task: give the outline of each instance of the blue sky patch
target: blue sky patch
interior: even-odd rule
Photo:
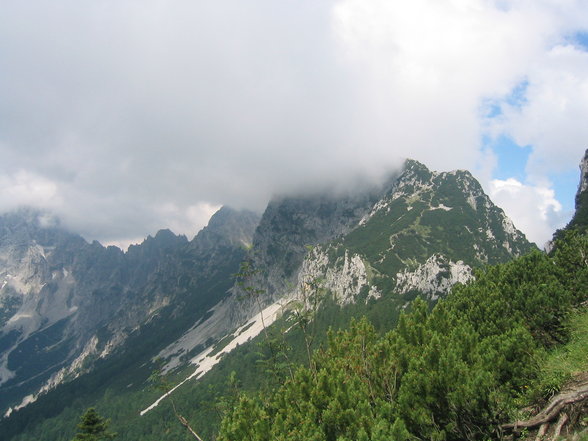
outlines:
[[[505,180],[509,178],[514,178],[524,183],[526,179],[525,167],[532,150],[531,146],[522,147],[518,145],[508,136],[503,135],[491,141],[491,147],[498,159],[498,163],[493,176],[495,179]]]
[[[573,211],[575,206],[575,196],[580,178],[579,174],[579,170],[570,170],[570,171],[549,176],[549,177],[553,183],[553,188],[555,192],[556,198],[563,206],[563,211]]]
[[[574,44],[579,47],[584,51],[588,51],[588,32],[577,32],[571,39]]]
[[[497,165],[494,171],[493,178],[503,180],[510,178],[516,179],[522,183],[527,185],[526,172],[525,168],[533,149],[531,145],[525,146],[520,146],[511,138],[505,135],[503,135],[495,139],[485,139],[485,145],[493,150],[497,158]],[[570,170],[565,172],[554,174],[548,176],[553,185],[552,187],[555,193],[555,197],[562,205],[563,212],[573,212],[575,205],[575,195],[579,180],[579,172],[576,170]]]
[[[501,115],[502,111],[501,105],[499,101],[493,100],[488,99],[483,101],[481,109],[482,109],[482,116],[489,119],[497,117]]]

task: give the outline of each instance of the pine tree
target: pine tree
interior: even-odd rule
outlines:
[[[73,441],[94,441],[109,440],[115,438],[116,433],[110,432],[108,430],[109,421],[100,416],[94,408],[89,408],[81,417],[78,426],[78,432],[72,440]]]

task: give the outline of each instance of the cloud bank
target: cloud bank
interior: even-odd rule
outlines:
[[[40,0],[25,2],[7,0],[0,7],[0,165],[0,211],[26,204],[54,210],[67,224],[91,240],[127,241],[170,226],[178,233],[194,234],[221,203],[261,210],[272,194],[302,190],[366,174],[377,178],[409,156],[440,170],[467,168],[475,172],[490,194],[494,164],[490,140],[503,134],[511,137],[520,145],[532,145],[524,188],[550,189],[554,173],[575,168],[588,140],[588,55],[580,37],[588,30],[588,8],[580,1],[417,0],[406,2],[377,0],[227,1],[220,2],[108,0]],[[536,216],[535,227],[528,227],[507,209],[517,225],[546,240],[553,227],[551,218]],[[529,194],[501,191],[506,205]],[[531,197],[528,209],[539,214],[542,205]]]
[[[561,203],[555,199],[554,191],[547,187],[526,185],[513,178],[505,180],[492,180],[489,193],[492,200],[502,208],[512,218],[517,220],[517,227],[526,233],[527,238],[541,247],[545,246],[547,241],[552,237],[554,231],[553,226],[560,226],[569,220],[567,213],[563,212]]]

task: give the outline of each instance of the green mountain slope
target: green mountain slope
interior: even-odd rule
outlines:
[[[343,303],[352,302],[360,293],[364,297],[379,297],[384,293],[394,292],[410,298],[419,293],[435,298],[447,292],[455,282],[467,282],[472,276],[472,269],[503,262],[536,249],[514,226],[501,209],[495,206],[469,172],[459,171],[444,173],[431,172],[423,165],[415,161],[407,161],[405,168],[393,187],[360,221],[358,226],[339,239],[318,247],[308,256],[303,269],[303,278],[324,277],[327,288],[335,290]],[[340,281],[347,277],[350,281],[346,290]]]
[[[260,394],[244,394],[224,419],[217,439],[282,440],[409,440],[416,439],[455,440],[500,439],[514,430],[516,437],[535,439],[539,425],[531,426],[533,414],[521,414],[519,408],[531,404],[540,407],[555,394],[569,375],[579,375],[561,397],[577,399],[552,416],[560,419],[540,427],[553,440],[561,434],[585,430],[588,405],[588,372],[577,372],[586,368],[586,313],[588,274],[588,235],[577,230],[582,216],[577,214],[567,230],[559,233],[551,256],[536,251],[507,263],[489,267],[478,273],[475,281],[455,287],[446,299],[441,299],[431,311],[425,302],[417,301],[401,315],[397,328],[380,337],[366,319],[351,324],[351,328],[331,336],[328,346],[315,352],[313,363],[301,368],[281,385]],[[393,248],[383,244],[388,237],[385,231],[367,248],[356,247],[353,251],[379,255],[381,264]],[[399,210],[390,209],[395,220],[406,216],[408,204],[403,200]],[[429,233],[413,228],[422,244]],[[418,213],[405,226],[420,226]],[[520,417],[529,421],[509,424]],[[503,242],[504,249],[512,248],[512,244]]]

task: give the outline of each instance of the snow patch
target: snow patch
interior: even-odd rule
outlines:
[[[435,207],[431,207],[432,210],[436,210],[441,209],[439,210],[449,211],[453,209],[453,207],[449,207],[444,205],[445,204],[439,204],[439,206]]]
[[[190,361],[197,366],[194,372],[189,376],[169,391],[156,400],[153,404],[140,412],[141,416],[145,414],[157,406],[163,400],[170,395],[177,389],[191,379],[199,379],[216,365],[225,354],[229,353],[237,347],[249,341],[261,333],[263,329],[268,327],[279,317],[284,305],[284,300],[275,303],[269,306],[255,316],[245,324],[237,329],[232,335],[233,338],[224,348],[214,355],[211,355],[215,347],[211,346]]]
[[[9,319],[7,323],[10,324],[14,324],[22,320],[27,320],[31,319],[36,315],[29,313],[16,313]]]
[[[369,213],[362,217],[362,219],[360,220],[358,225],[362,225],[366,224],[368,220],[372,218],[377,212],[383,209],[388,207],[391,201],[386,198],[384,198],[377,202],[373,207]]]
[[[36,397],[32,395],[26,395],[20,404],[16,405],[14,408],[10,407],[6,412],[4,415],[5,418],[11,416],[12,412],[20,409],[35,401],[36,401]]]
[[[7,354],[8,356],[7,352],[2,358],[1,362],[0,363],[0,384],[2,384],[14,377],[16,374],[12,371],[7,368]]]
[[[204,321],[198,321],[185,333],[179,339],[162,350],[155,358],[169,360],[162,370],[166,372],[180,365],[182,355],[191,351],[195,348],[201,345],[205,345],[208,339],[221,337],[232,331],[236,326],[232,324],[231,315],[232,309],[238,307],[235,300],[231,298],[222,301],[206,313],[211,316]]]

